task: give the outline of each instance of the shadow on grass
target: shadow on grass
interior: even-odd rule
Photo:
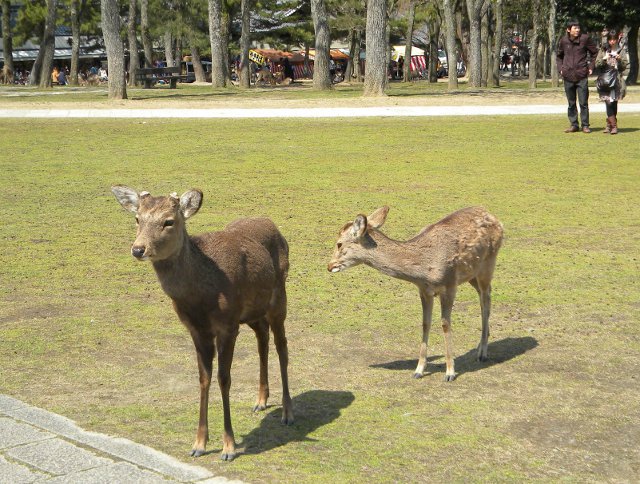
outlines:
[[[243,438],[237,447],[245,449],[240,455],[245,454],[259,454],[287,444],[291,442],[315,441],[307,436],[321,427],[330,423],[338,418],[342,410],[350,406],[356,397],[349,391],[337,391],[312,390],[292,398],[295,419],[295,423],[290,426],[282,425],[280,421],[282,414],[281,408],[275,408],[265,415],[261,422],[259,427],[253,430]]]
[[[489,360],[482,362],[477,361],[477,352],[475,348],[460,356],[455,359],[455,367],[457,375],[480,370],[502,363],[521,355],[538,346],[537,340],[527,335],[526,337],[508,338],[489,343],[488,348],[488,352]],[[419,360],[415,359],[409,360],[401,360],[385,363],[370,365],[371,368],[382,368],[392,370],[415,370]],[[445,366],[444,362],[440,364],[432,364],[427,366],[427,373],[433,373],[434,366],[441,373],[445,373]],[[440,358],[443,356],[432,356],[427,358],[428,363]]]

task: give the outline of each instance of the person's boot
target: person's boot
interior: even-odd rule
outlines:
[[[603,129],[603,133],[608,134],[610,133],[611,125],[610,126],[610,121],[609,117],[607,117],[606,122],[606,126],[604,130]]]
[[[610,125],[611,123],[610,134],[613,135],[614,135],[618,133],[617,123],[617,119],[615,115],[610,117]]]

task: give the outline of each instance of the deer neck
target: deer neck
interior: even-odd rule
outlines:
[[[196,251],[193,243],[185,231],[180,248],[169,258],[152,262],[155,271],[162,287],[166,294],[173,299],[179,298],[185,291],[189,289],[184,282],[191,280],[193,276],[192,272],[197,267],[196,258]]]
[[[419,268],[420,261],[416,259],[416,255],[415,248],[411,248],[409,242],[401,241],[397,241],[389,238],[379,231],[371,231],[369,233],[371,244],[367,249],[362,261],[364,263],[391,277],[414,282],[423,275]]]

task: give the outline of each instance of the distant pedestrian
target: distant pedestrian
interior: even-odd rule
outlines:
[[[64,86],[67,85],[67,79],[66,75],[65,70],[63,67],[58,73],[57,77],[57,81],[60,86]]]
[[[626,50],[620,47],[618,34],[615,32],[609,32],[607,36],[607,43],[602,48],[598,54],[595,65],[603,71],[596,84],[598,89],[600,100],[606,102],[606,110],[607,118],[604,133],[609,133],[613,135],[618,133],[617,120],[617,109],[618,101],[624,98],[626,93],[626,86],[624,78],[624,74],[629,65],[628,54]]]
[[[568,116],[571,126],[564,131],[568,133],[580,131],[578,120],[578,112],[576,104],[576,97],[580,108],[580,115],[583,133],[590,133],[588,99],[589,95],[588,86],[588,77],[593,71],[598,50],[592,39],[586,34],[582,34],[580,25],[577,20],[569,20],[566,25],[567,35],[562,37],[558,43],[557,56],[557,68],[564,82],[565,93],[568,101]]]

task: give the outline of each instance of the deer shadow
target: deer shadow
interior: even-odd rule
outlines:
[[[529,336],[524,337],[507,338],[489,343],[488,348],[488,353],[489,359],[483,362],[477,361],[477,350],[475,348],[462,355],[455,358],[455,366],[457,375],[481,370],[505,362],[523,354],[533,349],[538,346],[537,340]],[[384,363],[370,365],[371,368],[382,368],[390,370],[415,370],[418,360],[416,359],[400,360]],[[427,370],[427,375],[438,372],[445,373],[445,366],[444,361],[441,363],[428,365]],[[444,357],[435,355],[427,358],[428,363]]]
[[[280,421],[282,415],[281,406],[275,407],[264,416],[258,427],[242,437],[242,441],[238,445],[238,449],[243,449],[238,456],[259,454],[287,444],[291,442],[316,441],[307,436],[317,429],[339,418],[341,411],[350,406],[355,399],[353,393],[345,391],[312,390],[301,394],[292,399],[295,417],[294,425],[288,426],[282,425]]]

